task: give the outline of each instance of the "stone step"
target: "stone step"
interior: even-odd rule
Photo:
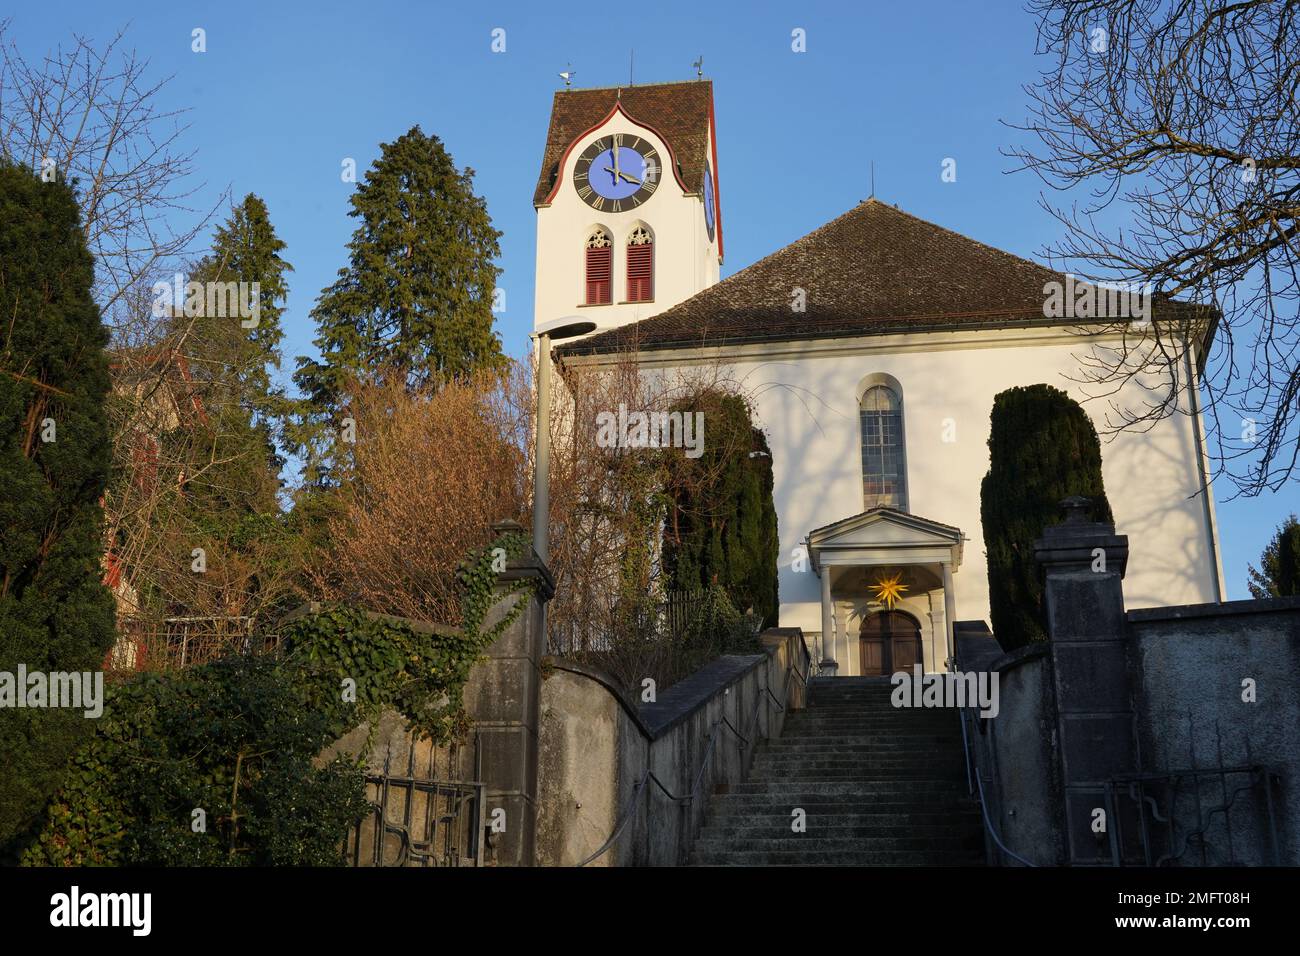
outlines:
[[[874,747],[881,750],[910,751],[932,750],[948,752],[960,751],[961,747],[960,738],[940,735],[913,735],[903,736],[895,735],[863,734],[855,735],[838,733],[834,735],[814,734],[793,734],[783,738],[781,743],[773,745],[773,749],[791,749],[808,746]]]
[[[924,852],[891,850],[857,851],[825,851],[777,850],[737,852],[720,850],[696,853],[693,857],[693,864],[699,866],[977,866],[983,865],[982,853]]]
[[[697,854],[763,852],[787,852],[791,851],[809,853],[880,851],[909,851],[921,853],[936,853],[945,852],[959,854],[980,851],[981,843],[959,837],[925,837],[921,836],[826,838],[805,834],[797,840],[774,838],[714,838],[696,841],[695,850]]]
[[[884,783],[890,780],[905,780],[908,785],[919,782],[943,783],[953,787],[960,782],[965,787],[966,780],[955,774],[944,774],[932,767],[916,767],[912,770],[899,767],[875,767],[847,766],[843,767],[804,767],[792,770],[775,770],[760,774],[751,774],[746,783],[822,783],[834,780],[879,780]]]
[[[834,780],[772,780],[767,782],[737,784],[727,796],[756,796],[775,804],[798,806],[818,800],[830,803],[838,799],[847,801],[851,799],[863,802],[873,800],[905,800],[926,801],[957,800],[959,796],[966,797],[966,787],[946,780]]]
[[[741,813],[788,813],[797,806],[811,813],[905,813],[909,810],[963,809],[971,804],[965,786],[949,791],[895,791],[891,793],[862,793],[860,787],[848,787],[849,792],[810,792],[811,787],[803,787],[791,792],[733,793],[719,793],[711,799],[721,812],[734,809]],[[820,791],[843,784],[812,784]]]
[[[975,838],[983,839],[983,832],[976,817],[956,821],[948,819],[941,822],[880,824],[841,823],[836,820],[806,819],[806,832],[800,833],[791,830],[791,818],[787,817],[769,824],[753,826],[729,823],[707,824],[699,832],[696,840],[747,839],[802,839],[808,837],[841,840],[872,838],[899,838],[914,837],[929,839],[953,837],[963,839]]]
[[[955,757],[950,754],[931,754],[917,753],[895,754],[863,753],[804,753],[799,750],[789,750],[783,753],[762,753],[755,757],[752,773],[758,773],[759,769],[791,769],[795,767],[879,767],[884,770],[891,766],[905,771],[917,767],[933,767],[937,769],[966,771],[966,761],[960,756]]]
[[[899,732],[911,730],[928,733],[943,733],[954,732],[960,738],[961,730],[959,722],[955,721],[885,715],[878,717],[838,718],[819,718],[802,721],[788,721],[783,730],[795,731],[807,729],[846,728]]]

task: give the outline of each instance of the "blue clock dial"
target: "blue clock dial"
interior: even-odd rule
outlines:
[[[660,170],[658,153],[649,141],[631,134],[616,134],[593,141],[579,157],[574,167],[574,186],[582,200],[597,210],[619,212],[637,207],[651,196],[657,187]]]
[[[639,153],[628,147],[608,149],[596,155],[591,164],[590,181],[595,191],[608,199],[622,199],[632,195],[641,187],[645,173],[645,160]]]
[[[714,237],[715,225],[715,197],[713,180],[710,169],[706,166],[704,171],[703,196],[706,226],[710,240]]]

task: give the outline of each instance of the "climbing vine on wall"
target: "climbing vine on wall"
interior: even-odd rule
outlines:
[[[428,627],[332,605],[288,621],[280,635],[280,651],[265,655],[237,655],[170,674],[143,674],[107,689],[104,712],[91,741],[76,754],[46,812],[43,827],[22,857],[32,865],[338,865],[345,832],[366,810],[363,770],[359,761],[342,756],[322,765],[318,755],[340,736],[389,707],[406,717],[417,734],[443,743],[464,729],[463,689],[473,667],[488,646],[524,612],[534,582],[522,579],[498,589],[498,576],[510,559],[526,553],[530,543],[523,533],[509,533],[467,558],[460,570],[464,627],[458,630]],[[512,599],[501,616],[493,620],[493,609],[503,597]]]

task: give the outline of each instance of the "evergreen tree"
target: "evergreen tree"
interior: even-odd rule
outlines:
[[[1112,523],[1113,519],[1103,483],[1099,440],[1086,411],[1059,389],[1041,384],[1004,390],[994,398],[989,441],[990,468],[981,486],[981,519],[987,558],[992,629],[1001,646],[1008,650],[1047,639],[1042,603],[1042,580],[1034,556],[1034,541],[1040,538],[1045,528],[1062,520],[1060,501],[1075,494],[1092,499],[1090,520]]]
[[[777,519],[773,499],[772,461],[765,434],[753,426],[747,404],[741,396],[708,392],[676,409],[686,414],[702,410],[707,433],[703,454],[698,459],[685,459],[675,474],[664,535],[663,565],[670,588],[688,591],[704,590],[715,584],[723,588],[734,607],[742,612],[752,609],[766,627],[776,626],[778,620],[777,573],[778,548]]]
[[[189,378],[187,391],[198,402],[196,412],[158,440],[178,459],[193,458],[193,470],[185,478],[173,507],[153,513],[158,525],[148,530],[164,542],[158,566],[138,579],[156,581],[158,587],[144,590],[155,616],[214,618],[206,632],[215,641],[244,633],[247,626],[236,618],[275,612],[286,582],[289,556],[287,522],[279,503],[281,460],[275,443],[291,404],[271,376],[280,364],[281,320],[291,266],[281,256],[286,244],[277,237],[264,201],[249,193],[214,235],[211,252],[192,268],[188,278],[205,291],[202,307],[177,309],[170,319],[170,339],[180,344]],[[207,568],[201,575],[189,572],[194,548],[202,548]],[[207,296],[214,286],[235,290],[237,296]],[[240,307],[232,315],[231,301]]]
[[[197,282],[242,283],[257,287],[255,317],[201,316],[190,329],[192,344],[186,350],[198,358],[198,373],[214,386],[230,394],[225,404],[240,410],[264,443],[274,448],[274,440],[291,407],[282,387],[275,384],[271,375],[281,367],[282,316],[288,292],[286,274],[294,270],[280,255],[287,245],[277,236],[264,201],[251,192],[233,209],[230,218],[215,233],[211,253],[197,264],[189,277]]]
[[[281,318],[288,289],[285,275],[293,269],[280,255],[286,246],[276,235],[264,201],[250,193],[214,235],[212,251],[192,269],[188,279],[206,286],[239,283],[240,315],[223,314],[226,309],[208,311],[206,299],[200,315],[178,312],[171,320],[173,338],[182,342],[196,396],[204,407],[200,420],[183,422],[185,429],[206,428],[212,463],[188,490],[192,507],[205,513],[261,514],[275,511],[281,460],[275,445],[293,405],[271,376],[280,366]]]
[[[1258,570],[1252,565],[1248,566],[1249,581],[1247,586],[1255,599],[1300,595],[1300,522],[1293,513],[1278,529],[1274,537],[1261,556],[1261,566]]]
[[[499,233],[492,225],[484,200],[473,192],[472,170],[459,171],[438,137],[425,135],[417,125],[394,142],[382,145],[380,155],[352,196],[350,215],[360,220],[349,244],[349,262],[333,285],[324,290],[312,314],[317,324],[320,362],[300,357],[294,378],[308,405],[295,434],[298,447],[310,457],[328,456],[328,430],[338,417],[350,378],[373,378],[373,371],[386,367],[402,370],[414,384],[457,377],[470,370],[500,366],[503,361],[499,339],[493,331],[492,298],[498,273]]]
[[[7,687],[0,684],[0,781],[0,847],[10,843],[32,823],[59,782],[67,759],[93,723],[78,709],[14,709],[15,696],[29,690],[14,683],[20,664],[30,673],[99,671],[114,639],[114,601],[102,582],[104,545],[100,499],[106,485],[111,455],[105,404],[109,388],[107,333],[91,293],[95,267],[80,227],[78,206],[72,190],[60,182],[44,182],[25,170],[0,161],[0,308],[5,328],[0,363],[0,621],[0,674],[12,675]]]

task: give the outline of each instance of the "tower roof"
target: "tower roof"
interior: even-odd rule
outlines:
[[[634,86],[560,90],[555,92],[547,139],[534,198],[535,204],[544,204],[553,190],[565,152],[576,139],[604,119],[617,104],[632,118],[653,129],[665,139],[679,167],[678,171],[687,189],[695,193],[702,189],[712,104],[712,83],[706,79],[686,82]]]
[[[639,349],[663,349],[981,327],[1041,324],[1081,326],[1089,319],[1044,319],[1045,282],[1065,282],[1065,275],[939,226],[870,198],[825,225],[737,273],[653,317],[566,345],[560,354],[583,354]],[[805,293],[805,310],[791,308],[797,289]],[[1163,309],[1182,303],[1163,302]]]

